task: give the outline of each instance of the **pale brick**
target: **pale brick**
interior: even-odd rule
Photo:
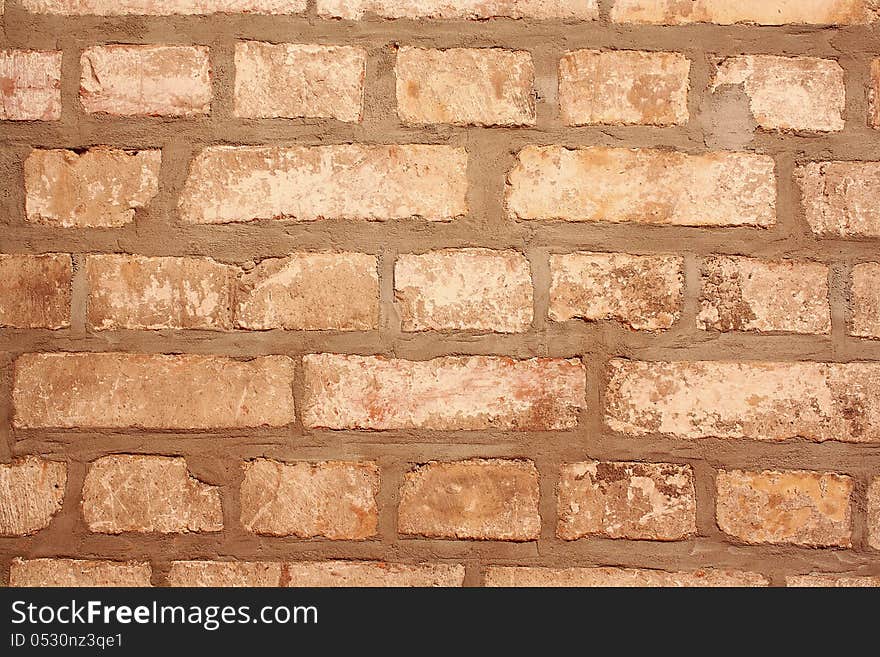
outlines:
[[[125,562],[52,558],[32,559],[28,560],[17,558],[12,561],[10,572],[10,586],[19,587],[151,587],[151,568],[148,563],[131,561]]]
[[[492,429],[530,431],[571,429],[577,425],[577,413],[585,404],[585,370],[582,361],[543,358],[526,360],[489,356],[452,356],[417,362],[374,356],[311,354],[305,357],[303,423],[312,428],[385,430],[406,429],[465,430]]]
[[[540,535],[539,494],[538,471],[531,461],[473,459],[466,461],[441,463],[435,462],[420,466],[406,473],[400,492],[398,531],[402,534],[437,538],[518,541],[536,540]]]
[[[719,528],[727,534],[749,544],[769,543],[821,547],[851,547],[851,498],[853,483],[852,478],[838,474],[791,470],[754,472],[735,470],[719,472],[717,476],[716,518]]]
[[[223,530],[223,516],[218,488],[201,482],[190,475],[184,458],[174,457],[130,455],[114,455],[100,458],[90,464],[83,486],[82,497],[82,510],[85,521],[91,533],[118,534],[125,532],[156,533],[214,532]]]
[[[872,61],[870,71],[870,79],[868,91],[869,110],[868,125],[874,128],[880,128],[880,59],[876,59]]]
[[[406,254],[399,256],[395,268],[394,277],[397,306],[403,331],[460,330],[493,331],[504,333],[515,333],[529,330],[533,317],[533,301],[531,271],[528,260],[519,252],[482,249],[450,249],[420,254]]]
[[[374,14],[388,18],[471,19],[479,20],[497,17],[518,19],[557,20],[593,20],[599,17],[598,0],[317,0],[318,14],[324,17],[351,19],[360,19],[366,14]]]
[[[674,25],[705,22],[728,25],[740,23],[766,25],[803,24],[834,25],[845,25],[874,22],[877,18],[877,0],[649,0],[615,0],[610,14],[613,21],[639,23]]]
[[[375,536],[378,529],[378,508],[376,499],[379,489],[379,468],[374,462],[347,462],[331,461],[316,463],[305,462],[283,463],[266,459],[256,459],[245,464],[244,479],[241,486],[241,522],[248,531],[264,535],[306,538],[320,537],[343,540],[362,540]]]
[[[235,75],[234,98],[236,116],[250,118],[333,118],[347,122],[360,122],[362,117],[366,60],[366,50],[357,47],[296,44],[275,44],[253,41],[237,42],[235,49]]]
[[[604,567],[573,568],[509,567],[491,566],[486,571],[484,585],[491,587],[642,587],[769,587],[769,580],[759,573],[710,569],[703,569],[691,572],[672,572],[644,569]]]
[[[868,489],[868,509],[867,513],[868,519],[868,542],[869,546],[880,551],[880,477],[873,480]]]
[[[698,326],[704,330],[770,332],[786,332],[810,334],[828,334],[831,329],[831,312],[829,302],[829,269],[823,264],[805,261],[765,261],[753,258],[718,256],[704,260],[702,268],[701,310],[697,319]]]
[[[197,429],[284,426],[294,421],[292,385],[294,365],[290,358],[279,356],[260,357],[245,361],[213,356],[104,353],[24,354],[15,362],[13,400],[15,409],[14,422],[16,427]]]
[[[795,362],[649,362],[613,360],[605,396],[605,422],[614,431],[637,436],[658,434],[685,439],[714,437],[777,441],[798,438],[819,442],[833,440],[854,443],[880,443],[880,400],[872,392],[880,383],[880,364],[867,362],[839,363]]]
[[[80,99],[87,112],[127,116],[196,116],[209,114],[212,96],[209,48],[200,46],[153,45],[108,45],[86,48],[81,57],[82,75],[80,89]]]
[[[632,222],[686,226],[769,226],[774,224],[776,191],[773,159],[767,156],[747,153],[721,152],[696,155],[661,150],[594,147],[573,150],[558,146],[530,146],[522,150],[507,182],[506,201],[510,217],[521,220],[556,220],[586,222]]]
[[[307,6],[307,0],[20,0],[20,4],[30,12],[46,14],[79,15],[205,15],[224,13],[283,14],[292,14],[304,12]]]
[[[299,147],[245,147],[221,146],[205,148],[194,160],[180,201],[181,218],[185,223],[212,224],[253,221],[260,219],[283,219],[289,221],[313,221],[326,218],[378,221],[419,217],[431,221],[447,221],[467,213],[467,155],[465,149],[441,145],[342,145]]]
[[[579,50],[566,53],[559,63],[559,102],[563,122],[573,126],[594,124],[671,126],[687,124],[689,118],[688,103],[690,60],[678,53],[634,51],[615,51]]]
[[[158,178],[161,162],[161,152],[157,150],[130,151],[101,147],[78,153],[68,150],[33,150],[24,163],[27,219],[33,222],[67,228],[117,228],[133,221],[137,209],[146,207],[158,193]]]
[[[637,330],[661,330],[671,328],[680,316],[682,304],[683,276],[683,258],[670,256],[641,256],[625,254],[579,253],[550,256],[550,272],[551,278],[549,312],[550,319],[557,322],[579,319],[590,321],[612,320],[626,324]]]
[[[398,114],[403,122],[410,125],[437,123],[459,125],[504,126],[534,125],[536,121],[535,100],[533,93],[534,71],[531,55],[524,51],[510,51],[497,48],[440,50],[403,47],[398,50],[395,70]]]
[[[317,330],[362,331],[378,329],[379,301],[378,264],[376,256],[354,253],[337,252],[333,253],[299,253],[286,258],[265,260],[241,277],[237,294],[236,327],[253,330],[285,329],[290,330]]]
[[[52,121],[61,119],[61,68],[62,52],[55,51],[0,50],[0,120],[33,120]]]
[[[47,527],[55,515],[61,508],[65,493],[67,478],[67,468],[64,463],[46,460],[33,456],[29,456],[11,463],[0,463],[0,536],[19,536],[32,534]]]
[[[591,461],[562,465],[558,487],[558,517],[557,536],[565,540],[573,540],[589,536],[670,541],[684,539],[696,533],[696,505],[693,470],[687,465],[628,462],[599,462]]]
[[[170,587],[277,587],[281,585],[283,563],[276,562],[216,561],[173,561],[167,579]]]
[[[841,162],[815,162],[796,169],[795,176],[800,185],[806,220],[813,233],[827,237],[880,237],[880,162]]]
[[[859,337],[880,338],[880,263],[872,263],[856,264],[852,269],[850,304],[851,310],[851,321],[848,334]]]
[[[814,573],[808,575],[786,576],[786,586],[790,587],[811,588],[831,588],[835,587],[848,588],[869,588],[880,587],[880,576],[856,576],[832,574]]]
[[[70,326],[70,309],[72,264],[70,256],[65,254],[16,255],[0,254],[0,327],[61,329]]]

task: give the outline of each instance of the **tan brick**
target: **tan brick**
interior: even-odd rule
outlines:
[[[361,540],[375,536],[378,529],[378,510],[376,498],[379,490],[379,468],[374,462],[347,462],[331,461],[316,463],[303,462],[283,463],[266,459],[256,459],[245,464],[243,482],[241,486],[241,522],[248,531],[259,534],[275,536],[295,536],[301,538],[320,537],[345,540]]]
[[[61,67],[62,53],[57,51],[0,50],[0,120],[39,120],[46,121],[59,120],[61,116]]]
[[[250,118],[333,118],[347,122],[360,122],[362,117],[366,60],[366,52],[363,48],[286,43],[276,44],[253,41],[239,41],[235,48],[235,76],[234,99],[236,116]]]
[[[632,222],[686,226],[769,226],[775,223],[775,202],[776,194],[773,158],[747,153],[721,152],[696,155],[660,150],[593,147],[573,150],[558,146],[529,146],[519,153],[517,164],[509,174],[506,191],[506,201],[510,217],[521,220],[554,220],[586,222]]]
[[[224,13],[289,14],[300,13],[306,10],[307,0],[20,0],[20,4],[32,13],[72,15],[200,15]]]
[[[531,271],[528,260],[519,252],[482,249],[450,249],[419,254],[406,254],[399,256],[394,271],[395,295],[403,331],[454,330],[468,330],[516,333],[528,330],[533,320],[533,301]]]
[[[418,467],[405,474],[400,496],[398,530],[400,534],[439,538],[518,541],[536,540],[540,533],[539,499],[540,495],[537,470],[531,461],[492,459],[473,459],[466,461],[441,463],[433,462]]]
[[[103,353],[24,354],[15,362],[13,399],[15,410],[14,421],[15,427],[197,429],[272,426],[285,426],[294,420],[292,389],[293,360],[282,356],[266,356],[244,361],[212,356]]]
[[[713,437],[780,441],[798,437],[817,442],[832,440],[854,443],[880,443],[880,400],[872,392],[880,382],[880,364],[867,362],[839,363],[795,362],[649,362],[613,360],[610,366],[610,379],[606,389],[605,422],[614,431],[637,436],[659,434],[686,439]]]
[[[689,117],[687,102],[689,86],[690,60],[678,53],[660,52],[579,50],[566,53],[559,63],[559,99],[562,121],[568,125],[588,125],[592,124],[669,126],[687,124]]]
[[[170,587],[277,587],[281,585],[283,564],[278,562],[212,561],[173,561],[167,579]]]
[[[29,456],[9,463],[0,463],[0,536],[20,536],[32,534],[47,527],[55,515],[61,508],[65,493],[67,478],[67,468],[64,463],[46,460],[33,456]]]
[[[725,533],[750,544],[770,543],[822,547],[834,546],[851,547],[851,497],[854,482],[845,475],[794,470],[753,472],[734,470],[719,472],[716,479],[717,488],[716,517],[719,528]]]
[[[236,327],[254,330],[284,329],[301,330],[365,331],[378,328],[379,301],[378,263],[375,256],[356,253],[298,253],[286,258],[265,260],[241,278],[237,294]]]
[[[880,551],[880,477],[873,480],[868,489],[868,542],[869,546]]]
[[[86,273],[89,288],[88,325],[95,330],[122,329],[188,329],[223,330],[232,328],[232,307],[238,269],[206,258],[149,257],[116,254],[87,256]]]
[[[880,577],[876,576],[872,577],[868,576],[864,577],[833,574],[813,573],[808,575],[786,576],[786,586],[790,587],[813,588],[845,587],[849,588],[856,587],[867,588],[880,587]]]
[[[487,569],[484,585],[491,587],[728,587],[764,587],[769,585],[769,580],[759,573],[709,569],[703,569],[692,572],[670,572],[658,570],[607,567],[589,568],[552,568],[491,566]]]
[[[209,48],[200,46],[147,45],[108,45],[86,48],[81,57],[82,74],[80,88],[80,98],[86,112],[139,116],[196,116],[209,114],[212,96]]]
[[[875,0],[687,0],[683,2],[679,0],[614,0],[611,16],[613,21],[672,25],[705,22],[724,24],[747,23],[765,25],[803,24],[832,24],[843,25],[873,22],[877,17]]]
[[[684,539],[696,533],[696,504],[693,472],[691,466],[662,463],[611,462],[588,462],[565,464],[561,467],[558,489],[558,517],[557,536],[564,540],[574,540],[589,536],[670,541]]]
[[[855,265],[852,269],[850,304],[851,308],[851,317],[848,334],[859,337],[880,338],[880,263],[871,262]]]
[[[401,47],[398,51],[395,70],[398,115],[405,124],[423,124],[440,123],[458,125],[503,126],[535,125],[535,99],[533,94],[534,70],[531,55],[524,51],[511,51],[498,48],[469,49],[465,48],[444,50]]]
[[[28,221],[66,228],[117,228],[133,221],[137,209],[146,207],[158,193],[158,178],[161,161],[161,151],[149,150],[132,152],[106,147],[88,149],[81,154],[68,150],[33,150],[25,162],[26,212]]]
[[[70,309],[72,264],[70,256],[65,254],[16,255],[0,254],[0,327],[61,329],[70,326]]]
[[[637,330],[661,330],[670,328],[679,318],[682,305],[683,273],[683,258],[670,256],[638,256],[634,255],[578,252],[569,254],[550,256],[550,272],[551,276],[549,314],[550,319],[557,322],[579,319],[590,321],[612,320],[624,323]]]
[[[528,18],[543,20],[559,19],[574,20],[593,20],[599,17],[598,0],[391,0],[317,0],[318,14],[325,17],[360,19],[366,14],[375,14],[386,18],[481,19],[500,17],[517,19]]]
[[[870,71],[870,80],[868,90],[869,113],[868,122],[869,126],[876,128],[880,128],[880,59],[876,59],[872,61]]]
[[[795,178],[799,183],[807,222],[813,232],[826,237],[880,237],[880,162],[842,162],[815,162],[796,169]]]
[[[151,587],[151,568],[148,563],[131,561],[125,562],[48,558],[25,560],[17,557],[12,562],[10,570],[10,586],[17,587]]]
[[[711,86],[713,92],[726,85],[741,85],[749,99],[751,112],[758,125],[767,130],[822,132],[840,131],[844,128],[845,87],[843,70],[836,61],[805,57],[792,58],[767,55],[744,55],[726,59],[719,64]]]
[[[585,403],[585,368],[580,360],[547,359],[515,360],[505,357],[483,356],[445,357],[419,362],[371,356],[311,354],[304,357],[305,368],[303,422],[308,427],[336,429],[360,429],[383,430],[407,429],[462,430],[492,429],[529,431],[572,429],[577,425],[577,413]]]
[[[301,147],[246,147],[220,146],[207,148],[195,157],[180,201],[181,218],[185,223],[211,224],[254,221],[260,219],[283,219],[289,221],[312,221],[329,218],[379,221],[419,217],[431,221],[447,221],[467,213],[466,192],[467,155],[464,149],[441,145],[341,145]]]
[[[767,261],[743,257],[716,256],[703,261],[702,272],[701,310],[697,319],[698,326],[704,330],[770,332],[786,332],[810,334],[828,334],[831,329],[831,312],[829,302],[829,269],[823,264],[805,261]]]

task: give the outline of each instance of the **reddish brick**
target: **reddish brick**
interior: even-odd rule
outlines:
[[[757,573],[708,569],[691,572],[671,572],[645,569],[604,567],[592,568],[551,568],[490,566],[486,572],[484,585],[491,587],[694,587],[769,587],[769,579]]]
[[[873,480],[869,487],[868,492],[867,514],[868,516],[868,542],[869,546],[880,551],[880,477]]]
[[[61,508],[65,493],[67,478],[67,466],[61,462],[45,460],[35,456],[29,456],[8,464],[0,463],[0,536],[22,536],[32,534],[47,527],[55,515]]]
[[[386,18],[471,19],[484,19],[496,17],[527,18],[542,20],[560,19],[575,20],[593,20],[599,17],[598,0],[510,0],[317,0],[318,14],[324,17],[358,19],[367,14],[375,14]]]
[[[0,50],[0,120],[33,120],[52,121],[61,119],[61,68],[62,52],[56,51]]]
[[[70,326],[70,309],[72,264],[70,256],[65,254],[15,255],[0,254],[0,327],[61,329]]]
[[[24,560],[16,557],[12,562],[10,570],[10,586],[17,587],[150,587],[152,570],[148,563],[131,561],[126,562],[49,558]]]

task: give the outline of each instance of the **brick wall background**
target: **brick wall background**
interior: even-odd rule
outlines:
[[[447,0],[5,0],[0,48],[0,577],[9,584],[324,585],[875,585],[880,583],[880,149],[880,7],[875,0]]]

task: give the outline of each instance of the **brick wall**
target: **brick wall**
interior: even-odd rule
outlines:
[[[470,585],[847,586],[880,584],[880,36],[880,4],[871,0],[6,0],[0,46],[0,581],[15,585]]]

